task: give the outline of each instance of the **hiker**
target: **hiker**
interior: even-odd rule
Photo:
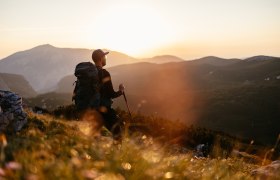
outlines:
[[[113,133],[113,135],[118,136],[120,135],[120,128],[117,124],[119,120],[114,109],[111,108],[113,102],[112,99],[116,98],[122,95],[124,91],[124,87],[123,84],[119,84],[119,88],[118,92],[114,91],[110,74],[107,70],[102,68],[106,65],[107,54],[110,52],[104,52],[100,49],[98,49],[92,52],[92,59],[94,62],[98,70],[98,72],[100,83],[100,106],[99,111],[102,115],[104,119],[104,123],[105,127]]]
[[[20,131],[22,128],[27,122],[27,115],[24,111],[22,105],[22,98],[17,94],[10,91],[8,91],[0,90],[0,133],[4,133],[8,131],[10,128],[14,132]]]

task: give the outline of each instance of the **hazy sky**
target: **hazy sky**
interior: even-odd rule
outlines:
[[[20,50],[25,50],[43,44],[49,44],[59,47],[84,48],[92,49],[105,48],[122,52],[135,57],[150,57],[155,55],[170,54],[189,59],[211,55],[223,57],[245,57],[263,54],[267,55],[280,56],[280,0],[136,0],[41,0],[0,0],[0,59]]]

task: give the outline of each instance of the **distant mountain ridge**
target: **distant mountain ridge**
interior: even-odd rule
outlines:
[[[175,56],[169,55],[163,55],[159,56],[155,56],[151,58],[140,59],[142,60],[140,61],[154,63],[159,64],[171,62],[180,62],[185,61],[185,60]]]
[[[82,61],[91,61],[91,54],[93,50],[87,49],[65,48],[58,48],[48,44],[41,45],[28,50],[15,53],[1,60],[0,61],[0,72],[5,73],[19,74],[25,77],[25,78],[37,92],[42,93],[49,92],[55,90],[57,85],[64,76],[73,74],[76,64]],[[107,68],[124,64],[129,64],[143,62],[148,62],[158,64],[162,64],[170,62],[177,63],[184,63],[186,60],[180,58],[175,56],[169,55],[156,56],[152,58],[138,59],[118,52],[107,50],[111,53],[108,55]],[[209,56],[189,61],[189,64],[198,65],[211,65],[224,67],[235,64],[242,63],[242,60],[238,59],[226,59],[213,56]],[[244,60],[247,61],[259,61],[262,59],[275,59],[275,57],[265,56],[258,56],[250,58]]]
[[[254,56],[249,58],[244,59],[244,61],[265,61],[269,60],[278,59],[279,61],[280,57],[276,57],[261,55],[258,56]]]
[[[229,59],[221,58],[214,56],[208,56],[198,59],[193,60],[189,61],[192,62],[192,63],[197,65],[206,64],[217,66],[225,66],[233,64],[238,62],[242,60],[240,59]]]

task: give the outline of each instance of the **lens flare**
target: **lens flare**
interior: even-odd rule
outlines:
[[[82,116],[81,121],[82,119],[82,123],[78,123],[80,124],[78,126],[81,132],[88,136],[97,135],[99,135],[101,128],[103,125],[103,120],[100,114],[95,110],[87,110]]]

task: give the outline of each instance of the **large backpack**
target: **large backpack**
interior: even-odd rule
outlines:
[[[97,108],[100,104],[99,79],[98,70],[96,66],[93,63],[89,62],[82,62],[78,64],[77,63],[75,70],[75,75],[77,78],[76,83],[73,94],[73,99],[75,103],[77,110],[84,110],[88,108]]]

